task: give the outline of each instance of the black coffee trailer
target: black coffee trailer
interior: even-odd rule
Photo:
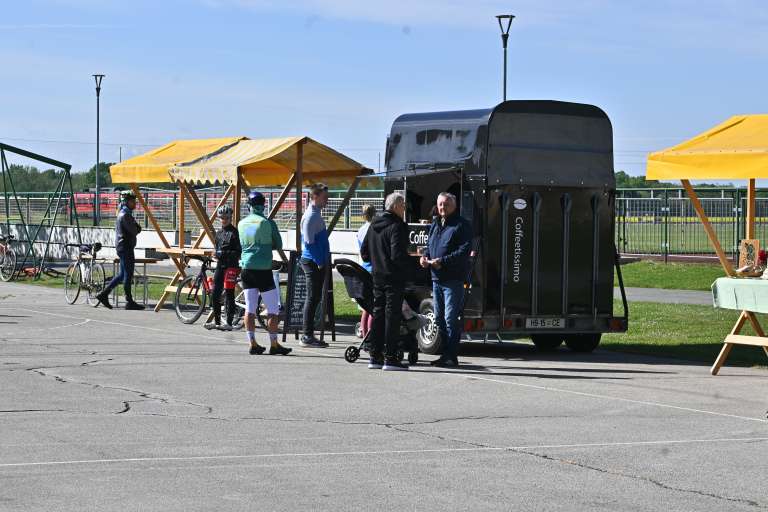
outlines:
[[[473,223],[475,255],[463,315],[465,334],[474,340],[499,340],[530,336],[537,348],[550,350],[565,342],[572,350],[590,352],[599,344],[602,333],[627,331],[628,309],[614,244],[614,215],[615,187],[611,122],[605,113],[595,106],[554,101],[508,101],[489,109],[400,115],[394,122],[387,142],[385,192],[405,191],[413,254],[426,243],[426,233],[438,192],[449,191],[457,197],[461,214]],[[426,271],[417,273],[407,298],[429,316],[432,310],[429,275]],[[443,345],[433,325],[419,333],[421,351],[439,354]],[[618,273],[624,314],[614,315],[614,267]]]

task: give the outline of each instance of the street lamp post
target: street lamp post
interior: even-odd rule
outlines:
[[[102,79],[106,76],[102,74],[94,74],[93,76],[95,80],[97,104],[96,131],[96,156],[95,179],[96,196],[94,203],[94,210],[93,214],[94,220],[94,226],[98,226],[100,222],[100,180],[99,176],[100,146],[100,95]]]
[[[513,15],[496,15],[501,31],[501,35],[503,47],[503,100],[506,101],[507,95],[507,48],[509,33],[512,21],[516,17]]]

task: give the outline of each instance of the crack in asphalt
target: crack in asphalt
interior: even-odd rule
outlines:
[[[630,474],[598,467],[576,461],[520,449],[510,448],[507,451],[531,456],[545,460],[565,464],[600,473],[646,482],[666,490],[697,495],[735,503],[745,504],[754,507],[762,509],[768,508],[756,501],[747,499],[724,496],[704,491],[693,489],[688,489],[669,485],[650,477]]]
[[[56,367],[39,367],[37,368],[29,368],[25,370],[35,373],[44,377],[52,378],[59,383],[74,384],[90,387],[94,389],[102,389],[120,391],[135,394],[142,398],[168,405],[180,404],[204,409],[208,415],[214,411],[211,406],[159,395],[149,392],[118,386],[112,386],[82,381],[66,379],[58,375],[51,373],[47,373],[43,370]],[[77,366],[86,366],[113,359],[100,360],[88,361]],[[126,401],[122,401],[124,409],[114,414],[121,414],[130,410],[130,404],[126,410]],[[128,402],[136,402],[142,400],[136,400]]]

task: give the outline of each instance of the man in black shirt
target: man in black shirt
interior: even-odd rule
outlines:
[[[236,306],[234,293],[235,287],[240,270],[238,266],[241,253],[241,247],[238,230],[232,223],[233,209],[226,205],[219,208],[217,212],[222,228],[216,233],[215,248],[215,253],[217,264],[214,276],[214,284],[212,294],[213,317],[212,321],[206,323],[204,327],[209,330],[214,329],[231,331]],[[226,300],[226,324],[221,325],[221,299],[223,289]]]
[[[368,369],[407,370],[408,366],[397,359],[397,353],[406,278],[409,274],[410,259],[407,253],[408,243],[407,226],[404,221],[406,208],[405,197],[400,193],[395,192],[385,198],[385,212],[373,219],[361,248],[361,256],[364,262],[371,262],[374,292],[373,321],[371,330],[372,348]]]
[[[126,191],[121,194],[121,207],[116,220],[115,231],[115,248],[120,261],[119,271],[108,284],[101,293],[96,296],[99,303],[112,310],[112,306],[109,302],[108,296],[115,287],[122,282],[124,287],[126,302],[125,310],[144,310],[144,306],[137,303],[133,300],[131,288],[134,274],[135,260],[134,250],[136,246],[137,236],[141,231],[141,227],[131,214],[136,207],[136,197],[132,192]]]

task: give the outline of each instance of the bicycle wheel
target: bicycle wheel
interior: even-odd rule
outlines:
[[[0,266],[0,278],[3,281],[10,281],[13,277],[16,267],[16,254],[9,248],[11,247],[6,247],[5,253],[1,261]]]
[[[104,290],[106,282],[105,271],[103,265],[100,263],[94,263],[91,269],[89,282],[87,284],[87,301],[91,306],[96,307],[99,303],[96,296]]]
[[[244,321],[245,307],[245,295],[242,289],[240,284],[238,283],[235,289],[235,312],[233,318],[233,325],[236,326]]]
[[[204,287],[198,283],[196,276],[189,276],[180,282],[177,288],[174,300],[176,314],[180,321],[186,324],[191,324],[197,321],[200,317],[205,309],[207,298],[207,294]]]
[[[237,324],[237,319],[240,318],[244,319],[246,305],[245,300],[245,294],[238,283],[235,291],[236,293],[235,303],[237,308],[234,323]],[[259,296],[256,311],[256,320],[263,329],[267,329],[267,315],[266,308],[263,303],[261,296]]]
[[[79,262],[74,262],[68,266],[64,280],[65,297],[68,304],[74,304],[79,296],[81,285],[81,271]]]

